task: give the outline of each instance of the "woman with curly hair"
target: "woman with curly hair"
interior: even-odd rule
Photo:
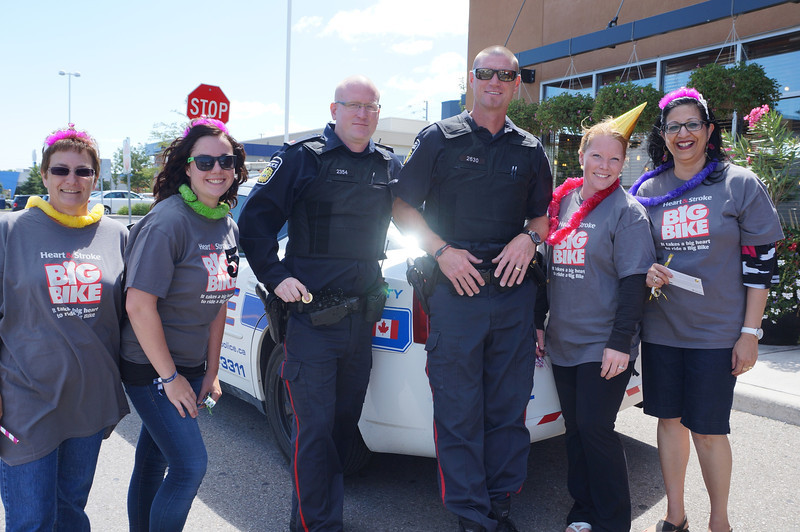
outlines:
[[[236,202],[238,186],[247,179],[244,148],[229,133],[222,121],[203,118],[194,121],[164,152],[165,163],[154,184],[155,203],[151,211],[132,228],[125,254],[127,318],[122,329],[121,375],[127,392],[142,421],[128,497],[128,511],[131,531],[173,531],[182,529],[207,468],[207,455],[197,420],[198,408],[211,407],[221,395],[218,373],[227,301],[234,293],[238,262],[237,246],[238,230],[228,211]]]

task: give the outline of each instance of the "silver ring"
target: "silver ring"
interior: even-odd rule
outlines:
[[[653,283],[656,284],[659,278],[655,275],[653,277]]]
[[[624,370],[625,368],[626,367],[622,365],[618,365],[618,369]]]

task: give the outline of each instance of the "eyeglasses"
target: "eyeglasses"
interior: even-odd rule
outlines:
[[[199,155],[187,158],[187,164],[194,161],[198,169],[202,171],[211,171],[214,167],[216,161],[218,161],[221,169],[226,170],[233,169],[236,162],[236,155],[224,155],[217,157],[206,155]]]
[[[496,73],[499,81],[508,82],[514,81],[519,73],[515,70],[483,68],[476,68],[472,70],[477,79],[486,81],[492,79]]]
[[[335,101],[334,103],[344,106],[348,111],[353,112],[358,112],[362,107],[366,111],[372,113],[377,113],[381,108],[380,104],[374,103],[345,102],[341,101]]]
[[[48,172],[52,174],[52,175],[64,177],[69,175],[72,170],[70,168],[61,166],[49,167]],[[78,177],[84,178],[93,177],[95,174],[95,170],[92,168],[81,167],[74,169],[74,174]]]
[[[691,120],[688,122],[683,123],[675,122],[671,122],[662,127],[662,131],[667,134],[678,134],[682,127],[685,127],[687,131],[692,132],[700,130],[705,124],[705,122],[696,120]]]

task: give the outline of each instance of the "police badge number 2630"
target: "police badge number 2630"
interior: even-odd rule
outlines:
[[[280,167],[282,163],[281,157],[273,157],[259,175],[257,181],[257,185],[262,185],[267,184],[272,177],[277,171]]]

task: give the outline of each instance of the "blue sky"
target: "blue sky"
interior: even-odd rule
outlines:
[[[186,123],[186,96],[201,83],[220,86],[231,102],[229,129],[239,141],[283,133],[286,41],[286,0],[249,0],[225,2],[170,0],[57,2],[52,0],[29,2],[10,0],[1,5],[3,24],[0,38],[0,117],[3,133],[0,145],[0,170],[30,167],[34,149],[40,162],[42,142],[50,131],[66,126],[68,113],[68,79],[58,71],[80,72],[82,77],[72,78],[71,117],[77,128],[85,129],[98,140],[102,158],[110,158],[127,136],[133,145],[149,142],[154,123]],[[382,117],[424,118],[424,101],[429,101],[429,120],[440,119],[441,101],[458,98],[467,69],[468,0],[350,0],[344,1],[292,0],[292,44],[289,130],[296,131],[319,127],[331,118],[328,109],[336,84],[347,75],[361,73],[371,77],[381,91]]]

